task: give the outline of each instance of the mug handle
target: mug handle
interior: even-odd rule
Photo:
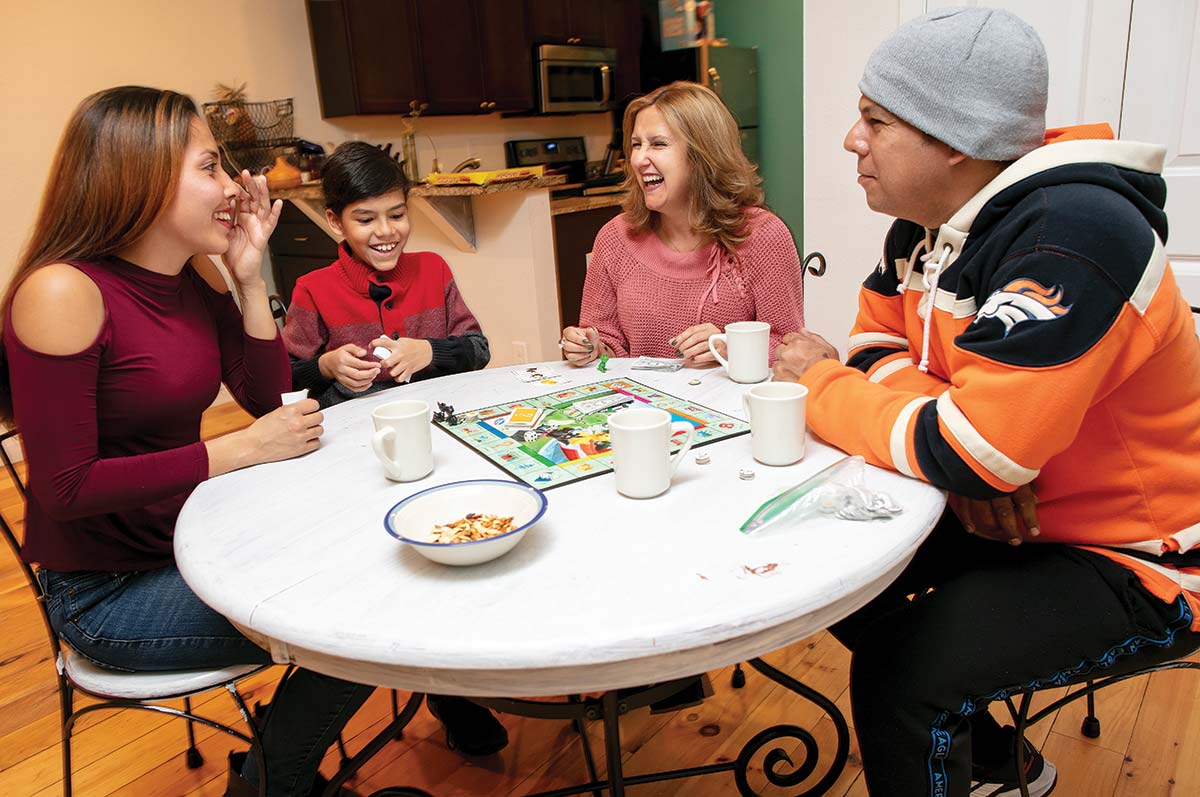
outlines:
[[[694,440],[694,429],[693,425],[685,421],[678,421],[671,424],[670,438],[680,432],[687,432],[687,440],[680,449],[671,456],[671,467],[670,474],[673,477],[680,464],[692,447]]]
[[[752,424],[751,409],[751,404],[749,400],[749,393],[747,392],[742,394],[742,403],[747,422]]]
[[[385,442],[389,439],[393,440],[392,444],[394,448],[395,429],[388,427],[376,431],[372,439],[372,446],[377,456],[389,471],[395,470],[396,465],[392,457],[387,454],[385,447]]]
[[[718,362],[728,370],[729,366],[728,361],[721,356],[714,345],[714,341],[719,340],[728,346],[727,337],[726,333],[717,333],[709,336],[708,341],[708,348]]]

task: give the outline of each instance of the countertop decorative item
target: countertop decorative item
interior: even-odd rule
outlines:
[[[273,164],[266,174],[268,188],[273,189],[293,188],[302,184],[302,175],[300,169],[293,165],[282,155],[278,155]]]

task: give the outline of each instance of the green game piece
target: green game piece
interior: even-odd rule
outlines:
[[[599,362],[597,368],[598,371],[602,373],[607,373],[607,363],[609,358],[606,353],[602,352],[600,355]]]

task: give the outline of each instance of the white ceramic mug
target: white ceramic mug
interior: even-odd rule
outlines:
[[[428,402],[417,400],[402,400],[381,405],[372,412],[372,419],[376,430],[372,439],[373,449],[384,466],[387,477],[392,480],[404,482],[421,479],[433,470],[431,431],[431,409]]]
[[[752,452],[755,459],[764,464],[776,466],[790,465],[802,459],[805,451],[806,401],[808,390],[805,386],[791,382],[773,382],[754,386],[742,396],[743,406],[751,426]]]
[[[770,375],[769,360],[770,326],[767,322],[751,321],[733,322],[726,326],[724,333],[710,335],[708,342],[709,349],[733,381],[741,383],[755,383],[763,381]],[[728,360],[721,356],[714,343],[719,340],[726,344]]]
[[[669,488],[672,477],[694,442],[694,427],[686,421],[671,422],[671,414],[663,410],[649,407],[619,410],[609,417],[609,428],[617,490],[623,495],[633,498],[650,498],[661,494]],[[687,439],[672,458],[671,452],[671,437],[678,432],[687,432]]]

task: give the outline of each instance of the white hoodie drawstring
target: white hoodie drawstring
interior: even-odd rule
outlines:
[[[946,244],[943,248],[942,257],[935,263],[929,263],[934,252],[928,252],[920,257],[924,264],[923,268],[922,281],[925,292],[922,302],[925,312],[923,330],[923,338],[921,359],[918,367],[921,372],[928,373],[929,349],[932,316],[936,303],[937,286],[941,271],[953,249],[952,245]]]

